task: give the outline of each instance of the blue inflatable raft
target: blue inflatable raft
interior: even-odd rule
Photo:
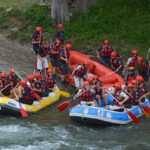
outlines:
[[[70,115],[71,120],[88,125],[96,125],[100,126],[107,125],[125,125],[133,121],[125,110],[124,110],[121,112],[116,111],[112,110],[106,110],[104,106],[105,106],[104,101],[103,99],[102,101],[102,105],[101,107],[97,107],[85,106],[79,104],[71,108],[70,107],[69,113],[69,117]],[[135,116],[139,118],[140,117],[143,115],[142,107],[138,105],[137,106],[133,106],[129,109],[127,109],[135,115]],[[113,98],[109,95],[107,95],[108,101],[110,106],[111,105],[113,104]],[[148,107],[150,106],[150,102],[146,97],[145,100],[142,105],[148,106]]]

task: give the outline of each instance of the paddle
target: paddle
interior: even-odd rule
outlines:
[[[111,75],[117,72],[115,71],[113,72],[112,72],[108,74],[105,76],[104,77],[110,76]]]
[[[141,105],[145,112],[150,113],[150,108],[146,106],[141,104]],[[133,98],[133,96],[126,90],[122,90],[124,91],[130,96]],[[146,94],[145,95],[141,96],[139,100],[143,98],[144,97],[150,93],[148,93]]]
[[[128,114],[136,124],[139,124],[139,120],[134,114],[129,111],[122,105],[121,107],[123,107]],[[113,97],[114,100],[118,102],[119,105],[119,102],[109,91],[105,89],[106,92]]]
[[[11,85],[10,82],[9,84],[0,90],[1,93],[4,89],[5,89]]]
[[[28,116],[27,112],[23,109],[21,103],[20,104],[19,99],[13,87],[13,91],[17,100],[18,100],[20,107],[20,112],[22,117],[28,117]]]
[[[38,93],[37,95],[36,91],[35,93],[31,87],[30,88],[34,94],[34,95],[37,100],[41,100],[42,99],[39,95]],[[14,70],[16,75],[22,80],[23,78]],[[14,69],[11,65],[10,67]]]
[[[64,111],[69,105],[72,101],[73,100],[68,100],[70,101],[66,101],[58,105],[57,107],[60,112]],[[78,95],[77,97],[79,97],[84,93],[90,89],[91,89],[91,87],[89,88],[83,92]],[[95,87],[94,85],[93,89]]]

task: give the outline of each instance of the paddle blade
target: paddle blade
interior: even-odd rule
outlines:
[[[35,97],[37,100],[41,100],[41,97],[35,92],[33,92]]]
[[[65,110],[71,102],[72,101],[66,101],[62,103],[57,106],[58,110],[61,112]]]
[[[20,110],[22,118],[23,117],[28,117],[28,115],[26,111],[21,107]]]
[[[150,108],[144,105],[142,105],[143,108],[146,113],[150,113]]]
[[[132,113],[126,109],[126,110],[128,113],[128,114],[136,124],[139,124],[140,122],[138,118]]]

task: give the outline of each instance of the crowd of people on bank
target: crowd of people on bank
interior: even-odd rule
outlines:
[[[42,97],[46,97],[56,86],[56,82],[57,68],[59,68],[61,75],[61,81],[63,86],[65,87],[67,83],[65,79],[70,73],[70,79],[74,78],[75,85],[76,89],[76,93],[74,99],[80,96],[81,104],[84,105],[101,106],[102,97],[104,100],[106,109],[110,109],[107,98],[107,89],[103,85],[100,78],[96,75],[92,75],[89,71],[90,62],[87,61],[82,64],[78,64],[76,68],[72,72],[70,62],[70,50],[72,49],[72,45],[69,43],[66,44],[65,41],[63,29],[63,25],[59,23],[58,30],[55,34],[55,39],[54,43],[50,44],[47,42],[43,42],[42,27],[37,27],[35,32],[32,36],[32,42],[34,51],[36,55],[36,66],[37,72],[33,75],[28,75],[28,82],[25,80],[19,80],[19,79],[14,69],[10,69],[10,73],[8,76],[4,73],[1,73],[0,86],[1,91],[0,96],[11,96],[11,98],[14,98],[20,102],[28,104],[32,104],[36,98],[35,93]],[[149,93],[146,83],[147,83],[150,75],[150,67],[147,59],[140,57],[137,50],[132,50],[125,67],[122,59],[113,48],[110,44],[109,40],[105,40],[103,45],[100,46],[96,52],[97,56],[103,63],[107,67],[111,68],[114,72],[124,76],[124,80],[127,87],[123,89],[119,83],[115,83],[113,87],[109,91],[119,102],[114,101],[114,105],[118,106],[123,104],[127,107],[131,107],[133,105],[137,105],[143,101],[143,97],[148,95]],[[48,60],[47,56],[49,56],[52,65],[52,69],[48,69]],[[42,77],[41,73],[44,68],[45,70],[45,77]]]

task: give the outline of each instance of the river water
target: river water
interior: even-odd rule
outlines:
[[[104,127],[95,128],[93,127],[87,127],[83,125],[78,124],[71,121],[68,116],[68,109],[61,113],[56,109],[57,103],[34,115],[26,119],[22,118],[9,117],[1,116],[0,119],[0,150],[150,150],[150,118],[141,118],[140,121],[141,121],[139,125],[132,123],[126,126]]]

